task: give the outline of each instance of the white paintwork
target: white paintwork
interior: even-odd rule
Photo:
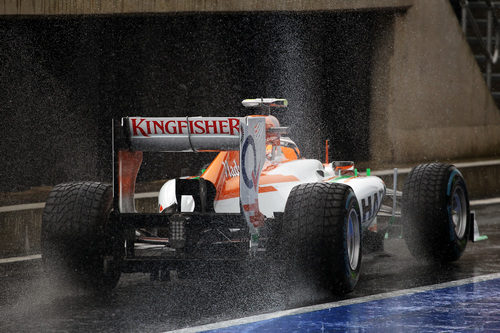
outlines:
[[[214,201],[214,209],[216,213],[240,213],[241,211],[240,212],[239,198],[232,198],[230,199]],[[260,199],[260,194],[259,197]]]
[[[176,196],[176,179],[171,179],[164,184],[160,190],[158,197],[158,202],[160,208],[160,206],[164,209],[168,208],[172,206],[177,203]]]
[[[369,226],[375,218],[381,206],[383,198],[386,192],[385,183],[380,178],[373,176],[361,176],[361,177],[341,179],[334,182],[345,184],[352,188],[357,198],[362,219],[362,226]]]
[[[238,138],[240,154],[240,197],[214,201],[214,208],[216,213],[240,213],[243,206],[243,214],[252,234],[262,212],[268,218],[274,217],[274,212],[283,212],[290,192],[294,186],[304,183],[327,182],[337,182],[345,184],[353,189],[359,204],[362,223],[365,226],[372,222],[380,208],[386,190],[383,181],[377,177],[363,177],[343,179],[332,179],[336,172],[332,162],[325,167],[319,160],[303,159],[282,163],[283,157],[280,149],[273,149],[266,159],[266,146],[265,119],[261,117],[231,118],[216,117],[212,118],[195,117],[191,118],[153,118],[132,117],[123,119],[128,122],[132,145],[145,150],[165,151],[170,150],[180,151],[200,149],[222,149],[229,144],[234,148],[234,138]],[[259,178],[264,163],[264,168],[273,167],[264,176],[269,175],[294,176],[296,180],[288,182],[267,183],[261,186],[274,187],[277,191],[267,191],[263,193],[257,193]],[[177,203],[175,180],[170,180],[161,188],[159,195],[159,205],[165,209]],[[181,212],[187,212],[195,210],[193,196],[183,196],[181,200]],[[245,100],[248,107],[253,103],[273,103],[281,100],[257,100]]]
[[[294,186],[304,183],[322,182],[332,176],[333,172],[331,166],[324,168],[320,161],[309,159],[303,159],[280,164],[274,169],[266,174],[271,175],[292,175],[298,178],[298,181],[281,183],[267,184],[262,186],[273,186],[278,190],[274,192],[259,193],[259,206],[263,214],[267,217],[273,217],[273,212],[284,212],[285,205],[290,192]],[[352,188],[358,201],[363,227],[372,223],[381,205],[382,200],[386,190],[384,182],[378,177],[370,176],[368,177],[362,177],[342,179],[334,182],[342,183]],[[219,213],[239,213],[238,198],[216,201],[215,206],[215,211]],[[325,173],[325,177],[321,177],[316,170],[323,170]],[[264,167],[264,170],[270,163],[268,161]]]
[[[294,186],[302,183],[319,182],[324,179],[315,170],[324,168],[320,161],[309,159],[302,159],[281,164],[277,164],[277,167],[271,171],[267,172],[267,175],[292,175],[298,178],[300,181],[274,183],[266,184],[260,186],[273,186],[278,191],[259,193],[259,207],[261,211],[266,217],[270,218],[274,216],[273,212],[283,212],[290,192]],[[217,213],[240,213],[238,197],[230,199],[222,200],[214,202],[214,208]],[[264,170],[272,163],[267,160],[264,166]]]
[[[191,195],[182,195],[181,198],[181,212],[193,212],[195,208],[195,204],[194,199]]]
[[[164,209],[168,208],[177,203],[176,192],[176,179],[171,179],[164,184],[160,190],[158,197],[159,208],[160,206]],[[195,207],[194,198],[190,195],[181,195],[181,201],[180,212],[193,212]]]
[[[276,168],[268,172],[267,175],[294,175],[299,181],[273,183],[260,186],[273,186],[278,191],[259,193],[259,206],[260,210],[266,217],[271,218],[274,216],[274,212],[284,212],[287,199],[293,187],[299,184],[306,183],[324,182],[333,176],[333,171],[330,164],[325,169],[320,161],[311,159],[302,159],[284,163],[277,164]],[[381,206],[382,200],[386,192],[386,188],[384,183],[380,178],[373,176],[361,176],[335,180],[333,181],[337,183],[342,183],[352,188],[357,198],[362,219],[362,224],[365,228],[372,223]],[[239,198],[231,198],[233,199],[219,200],[214,202],[214,208],[216,213],[240,213],[240,205]],[[159,203],[168,202],[162,196],[162,191],[160,191]],[[264,170],[273,162],[267,161],[264,165]],[[323,170],[325,175],[323,178],[316,170]],[[168,194],[169,198],[170,197],[175,199],[175,192]],[[172,190],[175,191],[175,185]]]

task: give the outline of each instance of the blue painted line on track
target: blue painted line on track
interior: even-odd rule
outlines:
[[[380,332],[484,332],[500,332],[500,278],[491,280],[427,291],[406,295],[354,304],[260,321],[246,324],[238,325],[206,331],[214,333],[233,332],[301,332],[361,331]]]

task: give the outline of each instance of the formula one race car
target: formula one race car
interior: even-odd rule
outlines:
[[[288,106],[285,99],[251,99],[242,101],[244,106],[265,109],[268,116],[228,117],[187,117],[165,118],[129,117],[113,124],[113,185],[93,182],[66,183],[55,186],[47,200],[42,222],[42,257],[46,271],[65,272],[65,277],[95,290],[108,290],[116,286],[121,272],[151,272],[153,278],[166,272],[209,263],[225,264],[245,260],[280,260],[286,263],[288,278],[300,275],[307,276],[311,284],[333,293],[351,292],[359,279],[362,255],[371,239],[382,241],[398,223],[411,253],[418,258],[442,262],[457,260],[462,254],[469,238],[473,240],[473,217],[470,213],[466,184],[461,174],[454,166],[436,163],[419,165],[412,170],[405,181],[402,195],[395,187],[389,190],[380,178],[366,174],[361,175],[350,161],[323,162],[302,157],[297,146],[287,135],[287,128],[281,126],[270,110]],[[157,213],[136,213],[134,200],[135,182],[142,160],[142,151],[163,152],[192,152],[219,151],[218,155],[200,176],[171,179],[160,189]],[[159,245],[160,255],[140,255],[138,246],[142,241]],[[389,199],[393,204],[382,204]]]

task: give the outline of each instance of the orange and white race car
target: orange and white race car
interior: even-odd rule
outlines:
[[[396,177],[393,189],[387,189],[381,178],[359,173],[351,161],[324,162],[303,158],[296,144],[287,135],[287,128],[281,126],[270,110],[288,107],[285,99],[244,99],[243,106],[261,109],[268,114],[243,117],[174,117],[164,118],[128,117],[114,123],[113,134],[114,169],[113,186],[89,181],[57,185],[50,194],[44,211],[42,229],[42,256],[47,271],[60,271],[61,265],[74,281],[98,290],[109,289],[115,286],[122,272],[151,272],[154,279],[162,273],[201,263],[224,263],[252,259],[285,261],[288,278],[304,276],[321,289],[339,293],[352,291],[359,279],[362,257],[367,240],[375,239],[381,242],[389,229],[379,227],[376,231],[377,219],[388,218],[387,227],[393,227],[403,214],[403,235],[411,252],[417,257],[431,260],[450,261],[458,259],[464,250],[468,239],[472,239],[472,220],[465,181],[455,166],[435,163],[419,165],[407,176],[402,194],[396,189]],[[134,201],[135,183],[142,160],[142,151],[163,152],[220,152],[200,176],[171,179],[160,189],[157,213],[136,213]],[[160,255],[143,255],[137,245],[142,242],[159,243]],[[385,200],[393,200],[392,207],[381,203]]]

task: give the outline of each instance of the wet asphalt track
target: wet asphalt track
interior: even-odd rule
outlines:
[[[70,332],[74,331],[97,332],[133,331],[158,332],[286,309],[284,293],[280,291],[276,276],[280,271],[280,267],[262,267],[244,275],[228,275],[160,282],[150,282],[147,274],[123,274],[117,288],[109,295],[91,296],[69,290],[63,286],[54,284],[44,278],[39,259],[25,262],[0,265],[0,332]],[[402,240],[386,241],[384,253],[364,256],[361,279],[355,291],[345,297],[327,300],[332,301],[445,282],[481,275],[500,272],[500,205],[474,207],[482,234],[488,234],[489,240],[473,244],[469,243],[466,252],[459,261],[444,267],[435,267],[417,262],[410,256]]]

